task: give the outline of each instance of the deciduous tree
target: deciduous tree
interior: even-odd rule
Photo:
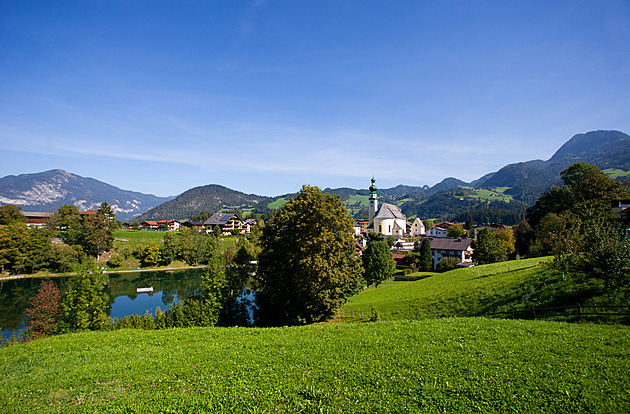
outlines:
[[[386,241],[371,241],[367,246],[362,256],[364,271],[364,278],[368,286],[373,285],[377,287],[382,282],[390,278],[395,270],[395,263],[389,246]]]
[[[352,234],[353,223],[338,196],[323,194],[318,187],[304,186],[297,197],[287,202],[276,214],[272,223],[265,227],[261,241],[262,251],[259,257],[259,275],[264,286],[257,294],[257,319],[261,325],[292,325],[322,321],[334,315],[337,308],[343,304],[348,296],[357,291],[361,281],[359,261],[355,258],[354,240]]]

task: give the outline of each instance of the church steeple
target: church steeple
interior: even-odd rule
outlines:
[[[374,217],[378,209],[378,203],[377,188],[375,184],[375,180],[374,176],[371,180],[371,184],[369,188],[370,192],[369,197],[369,226],[372,226]]]

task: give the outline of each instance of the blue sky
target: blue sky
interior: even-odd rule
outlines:
[[[548,158],[574,134],[601,129],[616,129],[630,134],[630,1],[622,1],[242,1],[3,1],[0,7],[0,176],[38,172],[58,168],[127,189],[164,196],[176,195],[198,185],[220,184],[240,191],[272,196],[297,191],[304,183],[324,187],[366,188],[373,174],[379,187],[434,184],[451,175],[469,182],[512,162]]]

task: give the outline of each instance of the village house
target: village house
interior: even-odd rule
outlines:
[[[456,257],[461,264],[472,264],[472,258],[473,250],[471,246],[472,239],[452,238],[431,238],[430,241],[433,263],[433,268],[434,270],[441,259],[448,257]]]
[[[426,234],[426,229],[421,219],[419,218],[415,218],[415,219],[411,225],[409,231],[410,236],[412,237],[416,237],[425,236]]]
[[[249,234],[250,234],[253,227],[257,225],[257,220],[255,219],[250,218],[243,221],[243,226],[242,228],[244,233]]]
[[[43,228],[48,225],[50,220],[54,213],[48,212],[21,212],[26,218],[26,226],[33,228]]]
[[[157,221],[143,221],[140,225],[141,230],[148,231],[156,231],[159,229],[159,225]]]
[[[448,237],[448,229],[446,228],[436,226],[426,232],[426,236],[428,237],[437,238],[444,238]]]
[[[242,234],[243,228],[243,224],[236,214],[232,213],[216,213],[203,223],[203,226],[207,234],[214,231],[215,226],[218,226],[221,230],[222,235],[228,235],[235,231]]]

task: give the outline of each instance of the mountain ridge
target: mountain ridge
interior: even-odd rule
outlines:
[[[509,164],[495,172],[491,172],[469,183],[450,176],[431,187],[427,186],[399,185],[386,189],[379,188],[379,196],[384,201],[398,203],[409,213],[435,214],[444,218],[457,212],[450,205],[441,212],[436,209],[450,197],[459,199],[452,204],[471,209],[495,208],[513,210],[514,206],[508,206],[509,198],[518,201],[519,206],[533,203],[540,193],[552,185],[561,183],[560,171],[576,162],[584,162],[596,165],[602,170],[608,168],[630,171],[630,136],[622,132],[598,130],[575,135],[559,148],[549,160],[532,160]],[[216,184],[194,187],[174,197],[161,197],[120,189],[92,178],[83,177],[58,169],[38,173],[6,176],[0,179],[0,204],[18,204],[25,210],[38,211],[51,211],[64,204],[72,204],[81,209],[97,208],[104,200],[111,205],[121,221],[136,218],[141,220],[184,219],[203,212],[231,208],[249,209],[256,212],[266,211],[272,201],[291,198],[294,193],[272,197],[245,193]],[[504,188],[492,197],[507,197],[507,201],[490,198],[476,203],[463,202],[462,197],[481,198],[472,191],[456,192],[457,188],[487,189]],[[327,188],[322,191],[339,195],[344,202],[354,196],[366,196],[370,193],[366,189]]]

